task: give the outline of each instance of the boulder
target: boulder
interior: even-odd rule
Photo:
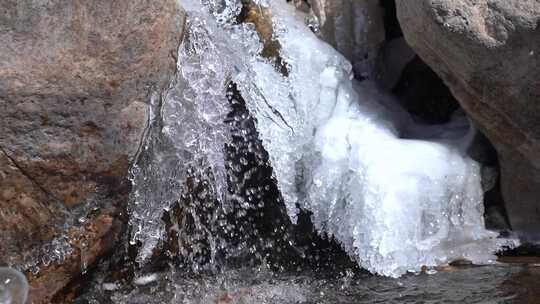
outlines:
[[[374,78],[381,89],[388,91],[394,89],[400,80],[400,78],[404,78],[404,71],[408,64],[416,58],[416,54],[408,45],[403,37],[399,37],[391,40],[385,41],[380,48],[377,58],[374,70]]]
[[[498,152],[501,169],[501,187],[511,226],[525,241],[540,242],[540,2],[536,0],[396,0],[398,18],[407,41],[425,62],[433,68],[449,87],[462,106],[490,139]]]
[[[318,24],[318,28],[316,32],[321,38],[336,48],[342,54],[352,62],[355,73],[357,77],[370,77],[373,71],[379,48],[385,39],[384,12],[378,0],[308,0],[313,15],[316,19]],[[302,8],[303,2],[297,1],[297,7]]]
[[[25,270],[33,268],[37,274],[29,276],[32,291],[30,297],[34,303],[45,302],[113,245],[121,223],[119,215],[125,206],[129,191],[128,168],[139,147],[147,123],[149,99],[165,88],[176,68],[176,54],[184,24],[184,15],[176,0],[97,0],[93,1],[71,0],[3,0],[0,6],[0,134],[0,264]],[[59,256],[47,256],[46,248],[58,248]],[[79,236],[86,236],[84,243]]]

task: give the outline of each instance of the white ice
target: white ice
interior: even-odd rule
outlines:
[[[280,55],[288,67],[288,76],[281,74],[270,61],[259,56],[261,46],[253,25],[233,23],[242,2],[238,0],[181,0],[188,13],[188,31],[179,56],[179,77],[175,88],[166,96],[162,110],[163,134],[148,162],[153,165],[135,175],[131,225],[136,228],[134,239],[143,242],[143,257],[147,256],[163,235],[162,213],[182,190],[184,163],[197,164],[200,154],[203,162],[215,169],[214,175],[223,175],[222,152],[226,130],[222,121],[228,106],[223,96],[227,82],[234,81],[240,90],[252,115],[256,118],[258,131],[267,151],[290,217],[294,221],[298,212],[297,206],[310,211],[315,227],[321,232],[335,237],[359,264],[373,273],[395,277],[410,271],[417,272],[424,266],[435,266],[464,258],[480,264],[494,262],[494,253],[504,245],[513,245],[512,241],[498,239],[496,233],[485,230],[483,219],[483,195],[480,184],[479,165],[464,154],[471,135],[466,118],[457,116],[448,126],[432,128],[416,125],[404,110],[395,106],[392,98],[378,91],[372,83],[353,81],[350,63],[336,51],[313,35],[303,22],[304,18],[283,1],[268,1],[273,19],[274,36],[281,46]],[[225,188],[216,184],[216,190]]]
[[[483,217],[483,196],[479,164],[464,154],[474,130],[468,130],[466,117],[456,117],[449,125],[435,128],[416,125],[404,111],[392,104],[393,100],[376,89],[375,85],[369,82],[359,83],[352,79],[350,64],[337,52],[316,38],[294,16],[294,11],[274,1],[273,12],[282,49],[281,54],[290,66],[289,76],[281,82],[268,80],[272,71],[262,65],[255,69],[261,75],[257,83],[263,93],[294,131],[266,122],[263,116],[258,117],[260,132],[268,150],[290,213],[294,219],[297,204],[313,213],[312,219],[317,229],[337,239],[351,256],[363,267],[374,273],[396,277],[409,271],[418,272],[424,266],[437,266],[459,259],[467,259],[478,264],[495,262],[494,253],[504,245],[515,245],[513,241],[497,239],[498,234],[485,229]],[[424,137],[424,140],[404,139],[404,135]],[[287,89],[291,90],[288,96],[282,93]]]

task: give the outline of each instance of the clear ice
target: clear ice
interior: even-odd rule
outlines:
[[[182,193],[188,169],[209,170],[214,191],[222,204],[227,204],[223,150],[227,129],[223,122],[229,109],[225,97],[226,86],[232,81],[237,84],[249,110],[256,119],[259,135],[267,151],[290,218],[295,221],[299,207],[311,212],[313,222],[318,231],[334,237],[360,266],[376,274],[395,277],[427,267],[446,264],[456,259],[467,259],[479,264],[492,263],[500,247],[516,245],[515,241],[502,239],[484,228],[480,165],[464,154],[473,131],[464,116],[457,115],[449,125],[434,127],[418,126],[393,100],[368,81],[359,82],[353,79],[351,64],[339,53],[316,37],[302,21],[306,19],[283,1],[254,2],[272,14],[273,39],[279,43],[279,55],[287,71],[280,71],[270,59],[261,57],[262,44],[252,24],[234,22],[242,7],[242,1],[185,0],[179,2],[188,12],[187,34],[178,55],[178,75],[162,98],[145,143],[146,156],[132,169],[134,189],[130,206],[133,241],[141,241],[140,260],[145,260],[164,237],[162,215]]]
[[[132,231],[132,243],[141,242],[137,260],[141,263],[147,260],[165,237],[165,225],[162,219],[164,211],[168,211],[189,191],[186,187],[187,178],[212,180],[208,184],[211,192],[219,194],[217,199],[224,201],[226,190],[225,162],[222,151],[226,141],[228,131],[224,123],[226,116],[230,109],[225,94],[229,76],[226,59],[221,57],[221,47],[210,38],[211,34],[205,20],[200,16],[192,14],[186,24],[186,38],[178,52],[178,63],[177,72],[168,89],[160,95],[154,95],[152,99],[149,125],[137,162],[131,169],[131,177],[134,187],[130,196],[130,223]]]

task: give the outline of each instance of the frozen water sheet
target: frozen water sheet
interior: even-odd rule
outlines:
[[[478,263],[490,263],[494,258],[493,253],[498,247],[497,234],[484,229],[483,217],[482,192],[480,182],[479,166],[449,143],[399,139],[389,124],[373,109],[359,107],[358,103],[352,102],[347,110],[336,111],[344,101],[339,98],[348,94],[355,96],[354,92],[346,93],[338,91],[345,90],[339,84],[336,89],[334,114],[316,128],[313,145],[304,163],[309,172],[304,181],[306,197],[302,206],[314,212],[313,221],[319,229],[335,236],[361,265],[371,271],[388,276],[398,276],[408,271],[418,271],[423,266],[434,266],[447,263],[460,258],[466,258]]]
[[[419,271],[424,266],[436,266],[463,258],[479,264],[495,262],[494,253],[502,247],[515,245],[515,241],[496,238],[498,234],[485,229],[483,218],[483,198],[479,165],[463,153],[472,132],[454,127],[462,118],[457,117],[452,125],[428,132],[439,136],[430,140],[401,139],[399,135],[402,129],[420,130],[402,110],[382,105],[391,105],[389,98],[378,92],[372,83],[352,81],[350,64],[334,50],[314,37],[305,26],[296,20],[293,13],[286,7],[274,2],[274,22],[282,48],[281,55],[289,65],[288,85],[292,98],[270,98],[273,108],[277,109],[294,128],[293,132],[283,132],[279,138],[272,137],[267,146],[282,190],[294,217],[296,204],[312,212],[312,218],[317,230],[334,236],[361,266],[375,273],[395,277],[410,271]],[[262,91],[268,95],[276,91],[275,84],[261,83]],[[263,122],[258,125],[263,136],[276,132]]]

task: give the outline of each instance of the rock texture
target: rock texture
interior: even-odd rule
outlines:
[[[34,302],[45,302],[82,270],[72,259],[82,260],[74,235],[87,235],[84,248],[91,248],[83,258],[91,262],[112,246],[118,220],[117,214],[124,206],[129,188],[126,178],[130,161],[136,153],[147,121],[147,104],[151,94],[165,88],[176,67],[175,54],[180,42],[184,19],[180,8],[175,0],[98,0],[94,1],[70,0],[5,0],[0,2],[0,115],[0,233],[0,264],[7,264],[23,268],[32,264],[31,251],[45,246],[62,235],[69,235],[67,242],[74,248],[50,265],[34,265],[41,269],[39,275],[30,277],[30,285],[40,293],[30,295]],[[98,207],[102,209],[98,215],[85,217],[88,222],[80,223],[73,216],[87,213]],[[54,281],[55,287],[49,286]]]
[[[512,228],[526,241],[540,242],[540,2],[536,0],[414,0],[396,0],[398,17],[406,39],[413,48],[442,78],[465,109],[494,144],[500,158],[502,191]]]
[[[380,5],[379,0],[308,0],[307,2],[311,8],[311,11],[318,21],[319,26],[319,30],[318,34],[327,42],[332,45],[352,62],[357,77],[369,77],[374,67],[380,45],[384,42],[385,37],[383,9]],[[305,3],[298,0],[296,3],[297,7],[302,7]]]

